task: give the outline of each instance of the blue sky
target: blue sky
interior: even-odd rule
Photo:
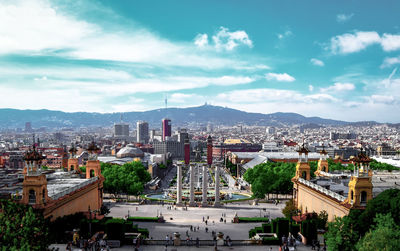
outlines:
[[[46,1],[0,1],[0,108],[63,110],[69,112],[78,111],[113,112],[141,111],[163,107],[166,95],[170,107],[198,106],[206,103],[230,107],[251,112],[296,112],[304,115],[352,121],[363,120],[374,120],[382,122],[400,122],[400,53],[400,2],[395,1],[217,1]]]

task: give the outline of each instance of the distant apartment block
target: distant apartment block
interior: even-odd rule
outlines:
[[[125,138],[129,137],[129,124],[121,123],[117,124],[114,124],[114,137],[119,138]]]
[[[171,153],[172,158],[183,158],[184,156],[184,142],[172,141],[165,141],[161,142],[154,142],[153,145],[154,150],[154,154],[162,154]]]
[[[353,133],[342,133],[330,132],[330,138],[331,140],[346,139],[355,139],[357,138],[357,134]]]
[[[137,142],[145,144],[149,142],[149,126],[147,122],[143,121],[138,121],[137,124]]]
[[[166,139],[166,137],[171,137],[171,120],[167,118],[164,118],[162,121],[162,140],[165,141]]]

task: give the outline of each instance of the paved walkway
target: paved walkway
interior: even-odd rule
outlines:
[[[141,251],[147,250],[150,251],[166,251],[164,250],[173,251],[181,251],[185,250],[190,251],[209,250],[214,250],[213,247],[208,246],[198,247],[200,248],[183,246],[175,247],[170,246],[165,249],[165,246],[142,246],[138,249]],[[244,251],[269,251],[271,247],[273,251],[279,251],[279,246],[265,246],[238,246],[230,247],[222,246],[218,247],[219,251],[225,250]],[[50,246],[50,249],[53,248],[61,250],[65,250],[66,246],[65,244],[54,244]],[[125,246],[118,248],[113,248],[112,250],[128,251],[129,249],[130,251],[134,250],[133,246]],[[296,251],[306,251],[311,250],[311,247],[305,246],[298,246]],[[81,249],[77,249],[73,251],[77,251]]]
[[[122,218],[128,215],[128,209],[130,216],[156,216],[161,213],[166,221],[165,223],[142,222],[138,223],[140,227],[148,228],[150,233],[150,237],[154,239],[164,240],[167,235],[171,235],[175,232],[181,233],[182,239],[186,239],[186,230],[193,239],[197,238],[204,240],[212,240],[211,231],[223,232],[226,238],[228,234],[232,240],[243,240],[248,239],[248,233],[250,229],[261,225],[261,223],[233,223],[231,222],[236,212],[239,217],[250,217],[271,216],[271,218],[282,217],[281,209],[284,207],[284,202],[277,205],[270,203],[262,203],[257,206],[249,205],[249,202],[232,203],[220,208],[207,207],[209,208],[192,208],[188,207],[187,211],[180,208],[168,210],[166,205],[139,205],[136,203],[122,203],[112,204],[109,216]],[[196,231],[190,231],[190,226],[196,227]],[[220,222],[221,216],[226,222]],[[203,216],[207,221],[207,225],[203,220]],[[222,217],[223,213],[227,217]],[[205,231],[208,227],[208,232]]]

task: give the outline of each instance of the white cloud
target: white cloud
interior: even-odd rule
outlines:
[[[69,58],[120,61],[162,66],[198,67],[209,69],[235,69],[235,67],[252,67],[251,63],[235,58],[230,58],[225,55],[218,55],[207,50],[194,50],[195,44],[184,42],[173,42],[162,38],[156,34],[133,23],[128,28],[116,25],[100,26],[100,23],[93,23],[81,20],[77,17],[70,14],[74,12],[63,12],[63,8],[52,6],[56,3],[44,1],[8,1],[0,3],[0,24],[13,24],[0,26],[0,54],[49,55],[55,55]],[[218,42],[218,47],[227,50],[232,50],[241,44],[250,47],[253,45],[246,32],[242,31],[229,32],[227,28],[222,27],[215,38]],[[197,45],[206,45],[206,40],[204,35],[197,40]]]
[[[384,33],[381,40],[381,45],[384,51],[392,51],[400,49],[400,35],[396,35],[388,34]]]
[[[396,57],[386,57],[383,62],[381,66],[381,68],[385,68],[390,67],[393,65],[398,64],[400,64],[400,56]]]
[[[314,86],[313,85],[309,85],[308,88],[311,93],[314,89]]]
[[[398,50],[400,49],[400,35],[396,35],[385,33],[381,36],[376,32],[374,31],[363,32],[365,31],[360,31],[353,34],[348,33],[336,36],[331,39],[330,49],[334,54],[338,53],[343,54],[358,52],[374,44],[380,44],[383,50],[388,52]]]
[[[266,79],[269,80],[274,80],[282,82],[291,82],[295,81],[295,78],[286,73],[270,73],[266,74]]]
[[[222,27],[221,27],[216,35],[212,36],[213,42],[214,40],[215,48],[218,50],[222,50],[231,51],[240,45],[244,45],[252,49],[253,45],[253,44],[252,40],[250,40],[248,35],[245,31],[241,30],[230,32],[228,28]]]
[[[281,33],[277,34],[277,36],[280,40],[284,39],[293,35],[294,34],[290,31],[292,30],[288,30],[283,33]]]
[[[208,35],[206,34],[199,34],[195,37],[194,42],[194,44],[198,47],[203,48],[208,45]]]
[[[337,99],[330,95],[322,93],[309,95],[304,95],[301,93],[296,91],[290,90],[272,89],[265,88],[261,89],[256,89],[236,90],[224,93],[217,95],[216,100],[226,100],[235,103],[262,103],[266,102],[289,103],[305,103],[324,102],[328,102],[337,101]]]
[[[324,62],[320,60],[315,58],[311,58],[310,61],[313,65],[319,66],[323,67],[321,66],[324,66]]]
[[[175,93],[173,93],[168,100],[169,102],[174,103],[182,103],[189,104],[187,103],[195,104],[199,104],[203,99],[204,101],[204,97],[200,95],[194,94]]]
[[[342,23],[349,21],[354,15],[354,13],[350,13],[352,14],[338,14],[336,17],[337,22]]]
[[[355,34],[351,34],[347,33],[342,35],[336,36],[331,39],[331,51],[334,53],[340,53],[344,54],[357,52],[363,50],[368,46],[380,42],[380,37],[378,33],[374,31],[369,32],[356,32]]]
[[[320,91],[323,92],[336,92],[351,91],[355,89],[355,85],[351,83],[342,83],[336,82],[338,83],[334,83],[334,85],[324,88],[320,88]]]
[[[369,97],[367,97],[367,100],[373,103],[378,104],[394,104],[396,102],[396,98],[392,95],[372,95]]]
[[[47,76],[42,76],[44,77],[37,77],[33,79],[36,81],[46,81],[47,80]]]

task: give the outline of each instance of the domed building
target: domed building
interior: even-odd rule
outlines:
[[[128,157],[135,158],[142,158],[144,155],[143,151],[138,148],[137,148],[132,144],[128,144],[127,146],[122,148],[117,152],[116,157],[119,158],[124,158]]]

